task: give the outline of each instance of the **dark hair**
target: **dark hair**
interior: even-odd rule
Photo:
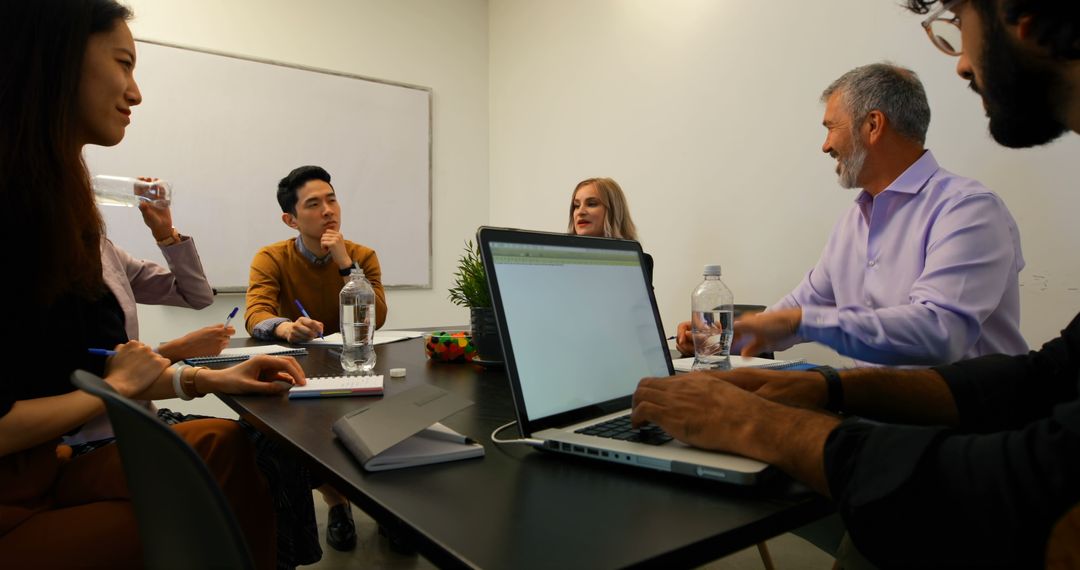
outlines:
[[[112,0],[33,0],[13,3],[5,8],[5,15],[0,26],[0,120],[0,196],[14,219],[4,224],[6,267],[27,271],[21,278],[20,292],[46,304],[71,290],[90,298],[103,292],[100,244],[104,224],[95,205],[88,174],[77,138],[78,90],[88,40],[92,34],[112,31],[118,22],[132,18],[132,11]],[[25,228],[29,222],[41,229],[30,238],[17,234],[16,227]],[[15,252],[27,245],[34,245],[36,250],[15,262]]]
[[[288,175],[281,179],[278,185],[277,198],[283,213],[296,214],[297,191],[311,180],[320,180],[330,184],[332,176],[320,166],[308,165],[298,167],[291,171]]]
[[[1032,30],[1036,42],[1049,50],[1053,58],[1067,60],[1080,59],[1080,3],[1073,0],[1050,1],[1046,0],[1003,0],[1001,14],[1006,22],[1014,25],[1022,15],[1032,15]],[[934,4],[938,4],[942,0],[904,0],[904,6],[913,12],[923,14],[929,12]],[[972,1],[972,5],[986,17],[998,17],[995,1]]]

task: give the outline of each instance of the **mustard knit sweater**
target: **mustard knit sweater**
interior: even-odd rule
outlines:
[[[261,249],[252,260],[246,300],[246,327],[250,335],[258,323],[271,318],[282,317],[294,320],[302,315],[293,300],[299,299],[312,318],[324,324],[324,334],[336,333],[340,330],[339,294],[346,281],[339,273],[336,263],[316,265],[298,252],[294,238],[272,244]],[[373,249],[345,240],[346,249],[352,260],[358,264],[376,293],[376,328],[381,327],[385,321],[387,310],[378,257]]]

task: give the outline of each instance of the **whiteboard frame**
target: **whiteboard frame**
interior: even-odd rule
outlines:
[[[247,56],[181,44],[136,37],[134,41],[143,43],[184,50],[250,62],[266,64],[329,75],[418,90],[427,93],[428,127],[428,141],[427,145],[428,167],[427,197],[428,203],[427,235],[428,273],[428,280],[426,284],[413,284],[385,285],[384,289],[397,290],[429,290],[433,288],[434,265],[433,260],[433,200],[432,196],[433,178],[433,89],[430,87],[351,73],[257,57]],[[246,293],[247,286],[226,286],[214,288],[215,293]]]

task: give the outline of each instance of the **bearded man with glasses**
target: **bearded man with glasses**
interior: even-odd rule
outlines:
[[[1021,356],[989,355],[926,370],[856,369],[833,373],[740,370],[724,373],[697,372],[670,379],[644,379],[634,394],[633,422],[653,422],[675,437],[695,446],[738,453],[771,463],[836,501],[855,548],[873,564],[883,567],[1079,567],[1080,558],[1080,314],[1039,350]],[[964,0],[941,3],[931,0],[908,0],[909,10],[924,14],[934,11],[924,23],[935,45],[958,57],[957,72],[982,98],[994,139],[1008,147],[1027,147],[1049,142],[1069,130],[1080,134],[1080,2],[1073,0]]]

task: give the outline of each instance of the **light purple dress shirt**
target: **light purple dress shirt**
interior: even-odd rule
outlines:
[[[876,198],[862,190],[851,208],[837,223],[817,264],[794,290],[769,309],[802,307],[802,321],[791,344],[808,341],[820,342],[864,365],[935,365],[992,353],[1019,354],[1029,350],[1019,331],[1020,310],[1018,274],[1024,266],[1017,226],[1003,202],[979,182],[942,170],[928,150]]]

